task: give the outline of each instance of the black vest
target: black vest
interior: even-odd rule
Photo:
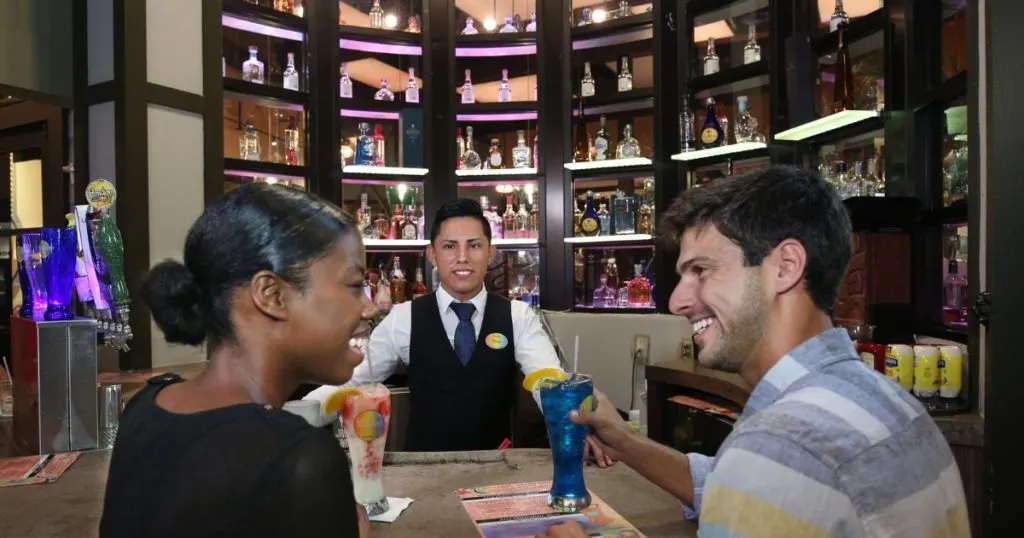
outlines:
[[[412,319],[408,373],[411,406],[405,451],[445,451],[497,449],[503,440],[511,437],[511,415],[515,392],[515,382],[518,369],[515,357],[510,300],[495,294],[488,294],[480,332],[470,361],[464,366],[454,351],[443,326],[435,293],[412,300]]]

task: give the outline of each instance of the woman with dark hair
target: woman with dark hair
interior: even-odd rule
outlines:
[[[363,293],[365,251],[353,217],[314,195],[284,187],[253,183],[230,192],[204,211],[189,231],[184,248],[184,264],[170,259],[153,266],[141,294],[168,342],[197,346],[206,343],[209,362],[205,370],[190,382],[173,375],[156,377],[127,404],[111,459],[100,533],[101,537],[353,537],[369,535],[365,514],[354,500],[347,459],[331,432],[308,425],[303,419],[280,409],[292,392],[304,381],[338,385],[347,381],[363,358],[357,346],[350,345],[374,313]]]

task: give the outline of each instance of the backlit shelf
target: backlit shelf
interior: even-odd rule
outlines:
[[[621,235],[583,237],[568,237],[564,238],[564,242],[568,244],[616,244],[623,243],[627,244],[653,241],[653,236],[648,234],[623,234]]]
[[[564,163],[564,168],[570,170],[578,171],[579,170],[593,170],[611,168],[649,166],[653,164],[651,159],[642,157],[634,157],[636,158],[616,159],[611,159],[600,161],[591,161]]]
[[[537,174],[537,169],[532,167],[527,168],[486,169],[471,170],[461,169],[455,171],[456,176],[463,177],[476,177],[499,176],[528,176]]]
[[[699,150],[679,153],[672,155],[672,160],[681,161],[694,161],[729,155],[766,149],[768,144],[756,142],[746,142]]]
[[[429,245],[430,241],[425,239],[421,240],[397,239],[364,239],[363,242],[365,247],[407,247],[424,247]]]
[[[879,113],[873,110],[845,110],[783,131],[775,135],[774,139],[780,141],[803,141],[859,123],[881,117]]]
[[[538,245],[539,241],[537,238],[497,238],[492,240],[492,243],[496,246],[534,246]]]
[[[427,175],[430,169],[424,168],[415,168],[361,165],[348,165],[343,168],[342,172],[343,176],[347,174],[380,175],[403,176],[417,177]]]

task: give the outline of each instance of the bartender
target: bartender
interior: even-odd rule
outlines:
[[[366,360],[356,368],[349,385],[382,382],[393,374],[400,361],[408,366],[408,383],[411,400],[405,451],[447,451],[495,449],[511,436],[512,405],[516,397],[516,370],[527,376],[542,369],[562,369],[557,354],[537,314],[526,303],[486,291],[483,281],[496,250],[491,241],[491,230],[479,204],[471,199],[459,198],[442,204],[433,221],[426,255],[439,274],[440,284],[435,292],[395,306],[370,335],[367,358],[372,362],[373,376]],[[588,447],[601,466],[611,463],[588,438]],[[322,401],[335,387],[321,387],[306,397]]]

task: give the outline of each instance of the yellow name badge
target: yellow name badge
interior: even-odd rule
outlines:
[[[506,336],[500,333],[491,333],[486,336],[485,341],[486,345],[492,349],[496,350],[500,350],[506,348],[508,344],[508,340]]]

